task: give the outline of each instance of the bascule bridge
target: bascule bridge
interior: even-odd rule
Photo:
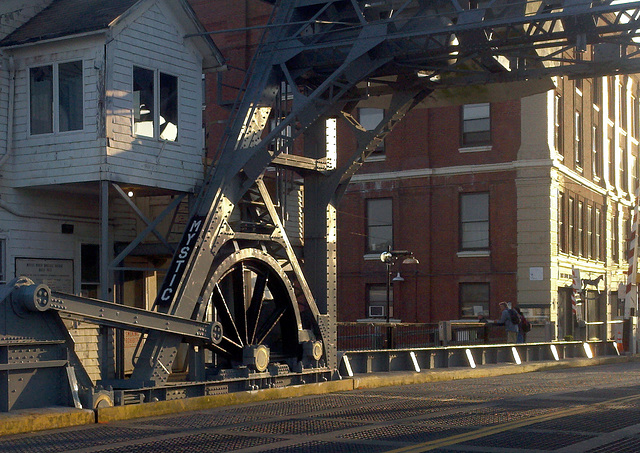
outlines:
[[[133,271],[118,264],[143,241],[141,237],[156,231],[157,222],[145,219],[145,230],[115,257],[109,255],[110,232],[109,191],[115,191],[131,209],[118,165],[137,160],[129,146],[151,154],[143,163],[158,181],[138,180],[130,192],[163,187],[164,195],[187,192],[170,168],[198,169],[197,163],[180,160],[181,132],[193,140],[193,110],[169,100],[181,93],[196,96],[192,76],[188,93],[175,65],[179,58],[154,61],[153,53],[131,57],[126,68],[118,66],[131,43],[141,43],[141,21],[160,14],[176,20],[167,32],[173,47],[187,42],[188,63],[219,70],[223,60],[205,31],[193,19],[184,1],[176,11],[162,1],[146,2],[137,13],[126,7],[114,13],[118,20],[103,24],[102,63],[84,69],[98,79],[95,108],[106,112],[95,125],[96,140],[107,147],[103,155],[97,152],[96,163],[110,163],[109,171],[98,170],[90,182],[100,205],[100,293],[90,298],[51,289],[48,285],[18,277],[2,287],[2,350],[9,363],[3,364],[0,386],[9,396],[0,407],[4,410],[42,405],[32,391],[53,380],[58,388],[79,386],[79,394],[61,391],[60,400],[87,407],[183,397],[329,380],[336,377],[336,207],[351,178],[383,139],[413,108],[433,102],[486,102],[499,91],[526,95],[548,90],[550,76],[589,77],[637,72],[636,26],[640,3],[614,4],[608,1],[530,1],[386,0],[375,2],[352,0],[273,1],[273,14],[241,86],[218,150],[189,208],[183,234],[176,244],[160,241],[175,252],[150,308],[132,301],[121,305],[109,301],[109,270]],[[105,369],[97,384],[86,372],[63,321],[79,321],[141,333],[131,377],[113,376]],[[11,85],[31,88],[15,91],[15,103],[26,102],[26,93],[47,92],[50,73],[52,87],[59,87],[61,78],[77,76],[79,67],[66,66],[69,55],[34,71],[23,46],[33,42],[17,40],[29,26],[29,21],[5,40],[5,48],[25,65],[12,71]],[[294,242],[281,209],[282,201],[264,173],[271,168],[289,171],[304,184],[304,223]],[[327,121],[344,121],[358,139],[353,154],[335,159],[327,142]],[[81,126],[34,115],[26,136],[70,133]],[[364,128],[354,114],[356,107],[383,104],[386,113],[374,129]],[[172,370],[178,360],[186,364],[183,386],[176,387]],[[161,179],[166,170],[174,185],[166,188]],[[60,184],[66,172],[39,188]],[[52,104],[56,109],[67,105],[60,98]],[[164,214],[179,206],[178,196]],[[15,134],[12,117],[7,134]],[[16,359],[26,351],[33,359]],[[115,113],[131,120],[114,121]],[[26,159],[27,152],[9,157]],[[16,388],[15,377],[25,379]],[[192,120],[185,131],[185,117]]]

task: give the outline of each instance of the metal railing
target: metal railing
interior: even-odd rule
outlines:
[[[337,342],[338,350],[345,351],[396,349],[450,345],[467,345],[505,343],[506,337],[504,327],[491,324],[468,322],[451,322],[451,339],[441,338],[441,331],[439,323],[405,323],[337,322]]]
[[[362,374],[404,371],[422,372],[436,369],[459,368],[474,368],[485,365],[510,363],[518,365],[542,361],[559,362],[566,359],[577,358],[591,359],[596,357],[617,356],[621,354],[618,345],[612,341],[569,341],[565,342],[553,342],[510,344],[486,344],[478,345],[389,349],[385,350],[371,350],[341,351],[339,358],[339,371],[341,375],[351,377]]]

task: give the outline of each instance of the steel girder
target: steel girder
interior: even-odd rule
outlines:
[[[531,1],[495,0],[464,3],[454,0],[389,0],[372,3],[356,0],[291,0],[275,2],[271,26],[265,33],[233,111],[232,120],[223,139],[215,166],[204,186],[193,216],[156,302],[158,310],[180,317],[192,317],[199,303],[210,298],[216,254],[236,233],[229,228],[229,218],[234,208],[261,177],[267,166],[280,161],[296,168],[295,160],[278,157],[283,147],[273,146],[276,141],[289,143],[323,117],[334,116],[346,117],[358,136],[359,146],[348,165],[335,170],[314,173],[317,180],[314,203],[305,208],[324,211],[336,202],[342,189],[376,144],[410,110],[439,88],[484,83],[502,83],[563,74],[589,76],[638,71],[636,38],[640,4],[613,5],[608,1]],[[165,382],[181,336],[150,333],[133,377],[142,381]],[[369,96],[391,95],[391,106],[385,119],[374,131],[365,131],[349,113],[356,104]],[[321,325],[319,312],[283,230],[279,229],[280,242],[303,288],[306,301]],[[323,251],[316,262],[314,281],[327,279],[326,264],[336,256]],[[300,172],[324,167],[318,156],[297,159]],[[274,104],[281,100],[286,86],[288,110],[271,119]],[[330,216],[323,214],[314,216],[316,224],[311,229],[317,232],[331,225]],[[592,56],[583,52],[588,44],[595,47]],[[318,299],[326,299],[330,288],[326,287]],[[322,332],[332,336],[336,330],[324,328]],[[323,300],[324,314],[330,304]]]

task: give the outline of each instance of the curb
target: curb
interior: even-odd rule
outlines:
[[[398,385],[407,385],[452,380],[519,374],[543,370],[593,366],[636,361],[640,361],[640,356],[613,356],[588,359],[569,359],[561,361],[530,362],[519,365],[484,365],[480,368],[428,369],[421,372],[391,372],[368,375],[357,375],[352,378],[344,378],[340,380],[278,388],[250,391],[130,405],[101,408],[94,410],[61,407],[19,410],[0,414],[0,436],[99,423],[106,423],[137,418],[161,416],[170,414],[281,399]]]
[[[153,402],[141,404],[100,408],[96,410],[98,423],[104,423],[135,418],[160,416],[175,413],[208,409],[225,406],[251,403],[279,399],[322,394],[353,390],[353,382],[349,379],[285,387],[198,397],[177,400]]]
[[[69,427],[76,426],[95,424],[96,420],[95,411],[88,409],[79,409],[63,407],[52,407],[54,408],[31,409],[18,410],[7,413],[0,413],[0,436]]]

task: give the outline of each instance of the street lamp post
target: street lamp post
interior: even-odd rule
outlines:
[[[386,312],[387,334],[387,347],[388,349],[392,348],[392,329],[390,323],[390,306],[391,308],[390,294],[392,279],[392,266],[398,259],[403,258],[402,264],[419,264],[419,261],[413,256],[413,252],[406,250],[389,250],[382,253],[380,256],[381,261],[385,264],[386,268]],[[398,276],[392,280],[403,281],[402,277],[398,274]]]

